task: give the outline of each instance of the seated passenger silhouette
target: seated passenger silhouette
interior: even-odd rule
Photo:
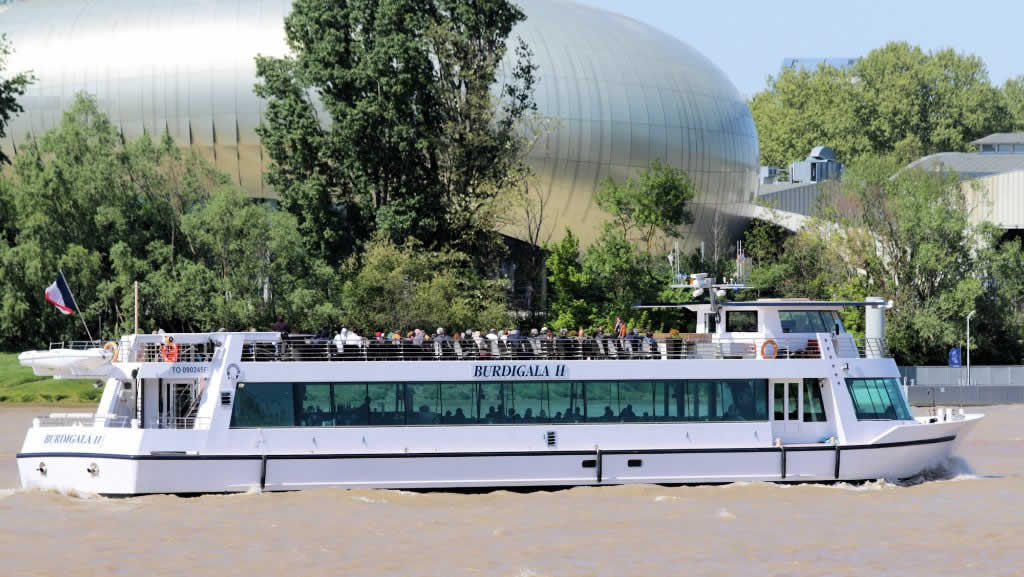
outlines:
[[[636,419],[636,416],[634,412],[631,404],[627,404],[627,405],[620,413],[620,419],[624,421],[631,421]]]
[[[610,406],[605,405],[604,412],[602,416],[602,420],[611,421],[615,419],[615,416]]]
[[[466,421],[466,418],[462,408],[457,408],[452,421],[461,423]]]

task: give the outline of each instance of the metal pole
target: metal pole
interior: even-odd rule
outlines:
[[[90,343],[93,341],[91,334],[89,330],[86,322],[78,306],[77,299],[74,298],[73,293],[70,288],[70,284],[67,284],[66,277],[63,273],[63,271],[59,269],[60,274],[68,288],[68,290],[75,305],[76,310],[80,317],[87,332]]]
[[[138,281],[134,281],[134,334],[139,334],[138,327],[139,308],[138,306]]]
[[[977,313],[974,309],[966,315],[966,334],[967,348],[966,352],[967,376],[967,384],[969,387],[972,383],[971,378],[971,363],[970,332],[970,319]]]

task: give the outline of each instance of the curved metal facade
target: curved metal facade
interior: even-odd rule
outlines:
[[[529,18],[516,30],[532,47],[541,74],[536,95],[540,113],[557,119],[557,129],[537,144],[530,160],[548,197],[545,227],[558,235],[568,225],[586,242],[594,236],[602,216],[592,197],[605,176],[623,178],[656,158],[686,170],[697,184],[696,221],[684,242],[687,249],[710,237],[716,210],[724,211],[718,225],[733,233],[741,222],[732,206],[752,200],[757,186],[758,138],[749,109],[730,81],[713,63],[685,43],[632,19],[562,0],[518,0]],[[242,0],[154,2],[135,0],[33,1],[0,6],[0,30],[6,31],[16,51],[9,60],[9,70],[34,70],[38,80],[21,100],[26,111],[12,122],[2,148],[15,154],[18,144],[55,126],[77,92],[88,91],[128,138],[167,131],[179,142],[200,152],[255,197],[275,196],[261,177],[268,160],[255,133],[265,106],[253,93],[256,54],[279,55],[286,53],[282,22],[292,3],[286,0]]]

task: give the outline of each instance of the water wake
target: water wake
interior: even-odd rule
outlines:
[[[927,469],[916,475],[907,479],[903,479],[896,482],[897,485],[906,487],[913,486],[928,482],[939,481],[954,481],[974,479],[979,478],[974,470],[964,458],[957,456],[952,456],[935,466]]]

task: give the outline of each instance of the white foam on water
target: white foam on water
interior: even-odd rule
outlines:
[[[384,504],[389,502],[385,499],[374,499],[369,497],[363,496],[353,496],[352,500],[366,503],[370,503],[375,504],[377,503]]]
[[[928,482],[945,481],[956,481],[971,480],[980,478],[969,464],[962,457],[954,456],[935,466],[925,470],[911,478],[898,481],[899,486],[913,486]]]
[[[736,515],[724,508],[721,508],[717,513],[717,517],[721,520],[729,520],[729,521],[737,519]]]
[[[11,489],[0,489],[0,500],[11,496],[20,491],[21,489],[13,488]]]
[[[654,497],[654,502],[680,501],[681,497],[661,495],[659,495]]]

